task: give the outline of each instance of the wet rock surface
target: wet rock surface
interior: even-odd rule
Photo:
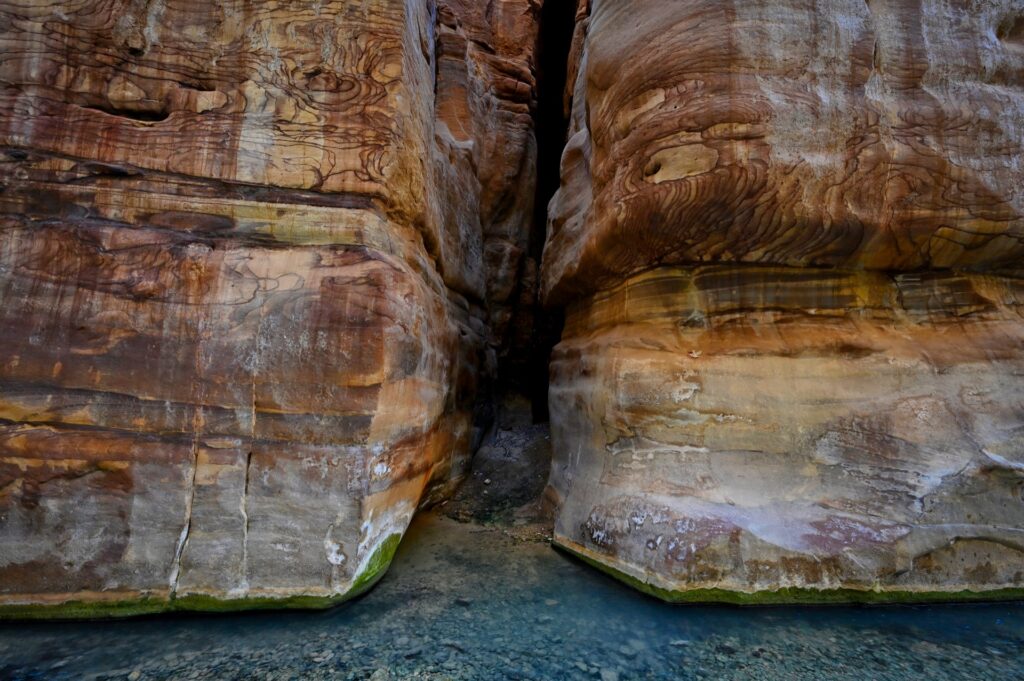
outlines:
[[[7,679],[308,679],[620,679],[815,679],[872,680],[1020,678],[1020,660],[1024,652],[1024,605],[791,609],[681,608],[647,598],[542,543],[519,542],[498,528],[462,523],[431,513],[414,519],[390,570],[374,591],[337,609],[322,613],[286,613],[145,619],[129,622],[0,624],[0,676]]]

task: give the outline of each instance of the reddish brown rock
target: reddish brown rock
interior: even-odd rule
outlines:
[[[1019,594],[1024,585],[1024,324],[1019,260],[1024,253],[1024,61],[1016,32],[1022,11],[1013,2],[967,3],[888,1],[681,2],[596,0],[581,3],[575,48],[572,133],[563,160],[562,186],[551,205],[542,281],[548,302],[569,304],[566,327],[552,365],[553,493],[559,505],[554,541],[670,600],[758,601],[931,598]]]
[[[604,1],[580,21],[586,47],[579,52],[575,86],[573,128],[563,165],[564,190],[553,204],[544,284],[555,301],[619,282],[625,274],[657,264],[731,262],[901,270],[1015,266],[1024,251],[1024,192],[1020,181],[1024,74],[1019,39],[1003,28],[1019,21],[1020,9],[1009,0],[978,7],[930,1],[726,2],[715,0],[681,3]]]
[[[7,3],[0,11],[0,146],[0,574],[0,604],[23,614],[37,604],[121,603],[125,612],[171,608],[328,603],[363,589],[382,573],[416,506],[445,492],[462,475],[473,435],[472,406],[492,335],[489,325],[510,296],[502,283],[516,273],[531,211],[532,134],[534,7],[524,0],[503,2],[485,14],[472,2],[203,3],[168,0],[159,2]]]

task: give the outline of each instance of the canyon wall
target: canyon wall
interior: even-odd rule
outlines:
[[[562,308],[566,323],[549,369],[556,544],[667,600],[769,602],[997,597],[1024,594],[1024,14],[1013,0],[578,0],[565,95],[569,132],[539,272],[536,224],[539,0],[328,0],[308,3],[174,0],[12,0],[0,10],[0,616],[79,616],[191,609],[327,605],[363,592],[383,573],[415,509],[450,494],[485,430],[501,355],[505,382],[524,385]],[[552,314],[534,309],[538,288]]]
[[[554,457],[551,490],[558,507],[554,542],[643,589],[669,600],[753,602],[940,599],[1020,595],[1024,584],[1024,201],[1024,12],[1013,0],[772,0],[730,1],[582,0],[579,4],[568,95],[572,109],[570,137],[562,161],[562,186],[552,202],[541,281],[548,304],[567,306],[566,325],[552,362],[550,396]]]
[[[467,0],[334,0],[310,3],[171,0],[15,2],[0,6],[0,606],[5,614],[87,615],[192,608],[326,605],[364,590],[383,572],[414,510],[457,484],[482,425],[472,416],[511,311],[533,208],[535,2],[517,0],[481,4]]]

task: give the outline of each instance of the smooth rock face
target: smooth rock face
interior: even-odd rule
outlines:
[[[553,462],[551,489],[559,506],[554,541],[666,599],[761,601],[949,597],[966,590],[1004,595],[1024,587],[1024,283],[1019,277],[1024,231],[1024,55],[1019,38],[1021,8],[1012,2],[807,1],[761,2],[596,0],[581,4],[575,51],[572,135],[563,158],[563,185],[553,201],[542,278],[548,302],[569,304],[566,326],[551,367]]]
[[[535,28],[528,1],[508,0],[485,15],[471,2],[212,3],[168,0],[163,2],[5,3],[0,16],[0,349],[0,606],[18,607],[78,601],[138,610],[222,606],[220,602],[318,605],[358,592],[380,575],[418,504],[447,491],[463,475],[475,429],[471,418],[478,381],[489,370],[490,322],[512,294],[488,288],[514,277],[529,228],[533,158],[532,107]]]

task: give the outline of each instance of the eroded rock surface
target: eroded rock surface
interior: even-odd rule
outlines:
[[[550,300],[562,300],[618,284],[628,273],[657,264],[733,262],[896,270],[1017,267],[1024,250],[1024,190],[1022,186],[1024,131],[1024,67],[1020,42],[1007,27],[1020,19],[1020,5],[1010,0],[982,3],[951,3],[938,0],[731,2],[712,0],[672,3],[595,0],[591,14],[581,2],[571,138],[563,159],[563,191],[553,206],[544,278]]]
[[[412,2],[93,2],[6,2],[0,10],[0,349],[0,603],[24,614],[38,604],[65,604],[64,614],[96,614],[91,605],[131,612],[171,608],[330,603],[365,588],[380,575],[418,504],[443,494],[462,476],[476,430],[472,415],[477,383],[494,365],[487,359],[508,309],[531,214],[533,63],[536,29],[533,3]]]
[[[568,305],[566,328],[551,367],[553,490],[559,504],[554,541],[665,598],[761,601],[990,596],[1017,593],[1024,585],[1024,289],[1019,263],[1024,244],[1024,58],[1017,32],[1022,10],[1015,2],[808,1],[767,2],[593,0],[580,3],[574,53],[571,138],[563,158],[563,185],[553,201],[542,278],[548,302]]]

